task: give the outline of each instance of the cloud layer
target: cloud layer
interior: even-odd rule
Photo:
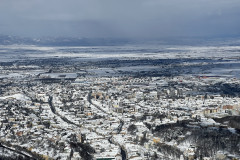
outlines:
[[[0,0],[0,34],[7,34],[25,36],[63,36],[86,37],[107,37],[130,38],[151,38],[174,37],[182,36],[186,37],[197,36],[219,37],[226,36],[240,36],[240,0],[234,0],[229,1],[223,0],[146,0],[71,0]]]

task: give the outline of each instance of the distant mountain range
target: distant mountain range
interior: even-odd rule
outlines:
[[[129,40],[124,39],[106,38],[82,38],[62,37],[52,37],[34,38],[24,37],[14,36],[4,35],[0,35],[0,45],[15,45],[13,44],[22,45],[35,45],[54,46],[97,46],[118,45],[125,44],[129,43]]]
[[[187,38],[180,37],[170,38],[166,38],[154,40],[144,39],[134,39],[112,38],[85,38],[63,37],[52,37],[34,38],[24,37],[5,35],[0,35],[0,45],[29,45],[50,46],[113,46],[117,45],[138,44],[152,44],[156,45],[160,44],[167,45],[228,45],[239,46],[240,44],[240,37],[212,38],[205,38],[201,37]]]

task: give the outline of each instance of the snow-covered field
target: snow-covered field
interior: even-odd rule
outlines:
[[[23,94],[19,93],[17,94],[12,95],[1,97],[0,96],[0,100],[9,99],[14,99],[24,101],[30,100],[31,99]]]
[[[155,45],[136,45],[114,46],[99,46],[77,47],[48,47],[28,45],[11,45],[7,46],[0,46],[0,63],[12,62],[17,64],[20,63],[27,63],[32,61],[33,63],[46,60],[47,61],[53,60],[57,62],[61,61],[64,62],[77,63],[84,66],[84,64],[88,65],[92,63],[96,63],[102,62],[103,64],[110,60],[118,60],[125,61],[124,65],[116,62],[111,62],[111,64],[96,68],[87,68],[86,71],[93,75],[106,76],[111,75],[117,75],[122,74],[119,72],[147,72],[152,71],[157,72],[162,70],[161,61],[148,63],[149,61],[160,60],[169,60],[168,64],[175,65],[177,64],[185,67],[189,67],[188,70],[184,69],[180,71],[182,75],[186,73],[204,76],[216,76],[239,77],[240,73],[240,46],[223,45],[221,46],[199,46]],[[24,77],[29,72],[25,71],[22,73],[19,72],[15,73],[0,73],[0,78],[9,77]],[[29,73],[30,75],[41,73],[36,67],[36,73]],[[148,61],[144,66],[142,60]],[[204,71],[203,71],[201,66],[205,66]],[[136,60],[138,64],[135,64]],[[197,67],[191,67],[193,66],[199,66]]]
[[[76,60],[82,59],[89,60],[98,58],[102,59],[107,58],[144,58],[161,59],[184,58],[240,58],[240,46],[202,46],[198,47],[194,46],[174,46],[152,45],[147,45],[139,46],[141,45],[131,46],[118,46],[90,47],[47,47],[19,45],[11,45],[9,46],[0,46],[0,55],[1,57],[0,62],[8,62],[17,60],[21,60],[41,58],[65,58],[63,57],[72,58],[77,58]]]

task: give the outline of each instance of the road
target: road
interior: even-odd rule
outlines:
[[[21,155],[30,160],[35,160],[39,159],[39,157],[37,158],[34,157],[36,156],[31,154],[33,153],[25,153],[13,147],[11,147],[11,148],[6,145],[5,145],[0,142],[0,147],[1,147],[8,150],[12,152],[14,152],[19,155]]]
[[[91,97],[92,91],[90,91],[87,98],[89,103],[101,111],[109,116],[111,116],[109,115],[113,116],[113,114],[109,113],[104,110],[99,106],[93,103],[92,102]],[[125,150],[124,149],[120,144],[116,143],[114,143],[112,139],[112,135],[111,135],[108,140],[110,144],[111,143],[117,145],[120,147],[121,151],[122,160],[126,160],[127,159],[127,155]],[[124,121],[121,119],[117,117],[118,118],[120,122],[119,126],[115,129],[117,132],[118,135],[122,130],[123,124],[124,126]]]

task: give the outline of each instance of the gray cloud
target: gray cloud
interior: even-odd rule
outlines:
[[[0,0],[0,34],[9,34],[25,36],[65,36],[88,37],[104,37],[143,38],[141,37],[152,38],[171,37],[180,36],[225,36],[240,35],[240,22],[239,18],[240,14],[240,0],[234,0],[229,1],[223,0],[66,0]]]

